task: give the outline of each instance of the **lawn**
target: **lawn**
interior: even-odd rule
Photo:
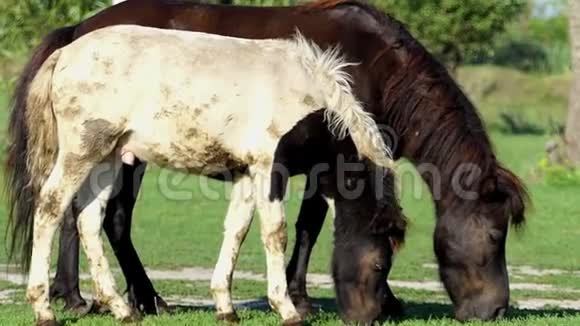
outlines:
[[[575,251],[580,245],[580,206],[578,202],[579,188],[549,186],[533,177],[533,171],[542,156],[544,145],[549,137],[544,135],[507,135],[494,130],[491,134],[499,159],[524,179],[528,185],[533,199],[533,208],[529,213],[527,226],[519,233],[510,233],[507,254],[509,264],[514,267],[529,266],[538,272],[512,272],[511,277],[512,284],[538,284],[552,286],[541,290],[523,286],[512,292],[512,302],[515,307],[532,299],[580,301],[580,273],[580,256]],[[190,267],[212,267],[216,260],[221,240],[222,224],[227,202],[224,198],[228,188],[224,184],[197,177],[187,177],[152,167],[147,173],[135,212],[133,239],[143,261],[149,269],[168,270]],[[434,220],[430,197],[424,186],[412,187],[407,173],[401,185],[402,205],[411,222],[406,246],[397,257],[390,279],[398,281],[437,281],[431,242]],[[399,286],[393,290],[406,304],[406,316],[401,325],[442,325],[455,324],[450,318],[451,308],[444,293],[427,287],[416,289]],[[505,320],[494,324],[501,325],[579,325],[580,312],[546,307],[542,310],[513,309]],[[0,325],[28,325],[32,320],[31,308],[23,303],[23,287],[0,281],[0,290],[10,303],[0,304]],[[153,281],[163,297],[210,299],[208,281],[160,280]],[[160,317],[149,317],[144,320],[143,325],[204,325],[214,323],[212,310],[180,307],[172,314]],[[258,222],[254,224],[242,250],[237,269],[265,273],[265,261],[258,230]],[[313,254],[309,271],[315,273],[328,273],[332,242],[331,233],[331,219],[328,219]],[[332,325],[338,321],[332,301],[332,289],[319,287],[310,289],[325,311],[309,319],[312,325]],[[260,299],[266,294],[265,283],[238,279],[235,283],[234,294],[237,299]],[[290,228],[290,247],[294,238],[293,224],[299,207],[303,178],[297,177],[292,180],[291,191],[286,205]],[[266,309],[242,310],[241,317],[247,325],[273,325],[279,323],[279,318]],[[57,314],[68,325],[115,325],[115,321],[109,316],[93,316],[79,319],[63,313]],[[5,133],[7,97],[0,92],[0,132]],[[6,222],[6,206],[0,202],[0,229],[4,230]],[[83,280],[83,291],[91,293],[90,283]],[[413,171],[408,163],[402,163],[400,171]],[[0,250],[0,263],[6,263],[6,251]],[[202,198],[201,193],[215,195],[216,198]],[[87,273],[86,264],[83,259],[83,272]],[[118,274],[119,288],[124,287]]]

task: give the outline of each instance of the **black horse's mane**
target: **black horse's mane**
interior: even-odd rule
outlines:
[[[374,112],[378,121],[387,122],[404,142],[405,149],[397,148],[399,156],[402,150],[415,164],[426,163],[432,164],[439,169],[444,185],[450,185],[455,174],[461,166],[467,162],[479,168],[481,173],[478,179],[467,181],[466,187],[480,194],[483,182],[492,178],[503,193],[512,198],[512,221],[516,224],[523,222],[523,213],[528,197],[525,187],[518,177],[503,167],[496,159],[491,142],[477,110],[445,68],[430,52],[409,33],[404,24],[388,14],[367,3],[356,0],[323,0],[305,5],[311,10],[335,8],[356,8],[374,19],[381,28],[375,32],[386,44],[372,62],[374,71],[381,71],[381,110]],[[462,200],[450,192],[449,202]],[[432,182],[426,177],[427,183]]]

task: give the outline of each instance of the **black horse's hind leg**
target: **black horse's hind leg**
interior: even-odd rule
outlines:
[[[128,286],[129,301],[131,305],[143,312],[153,314],[161,312],[167,309],[167,305],[157,294],[142,265],[133,245],[130,237],[132,213],[145,168],[144,164],[137,161],[134,166],[123,165],[122,172],[115,186],[114,197],[109,201],[104,222],[104,227],[123,272]],[[64,299],[66,309],[79,311],[86,310],[86,301],[81,297],[79,289],[79,237],[76,222],[78,214],[73,207],[73,214],[67,214],[63,223],[60,236],[58,266],[55,278],[50,290],[50,298],[55,299]]]
[[[133,209],[146,165],[137,160],[133,166],[123,165],[123,170],[115,186],[114,196],[109,201],[103,226],[113,249],[126,280],[129,303],[138,310],[147,314],[157,314],[166,311],[168,306],[157,293],[146,273],[131,240],[131,226]]]
[[[74,207],[66,213],[61,227],[59,245],[59,252],[56,275],[50,290],[50,300],[63,299],[65,303],[65,309],[75,311],[81,313],[86,312],[86,302],[81,296],[79,288],[79,236],[76,224],[78,213]]]
[[[310,257],[313,247],[322,228],[328,207],[327,203],[321,195],[314,189],[310,189],[312,185],[308,177],[305,192],[313,195],[307,196],[303,199],[296,226],[296,240],[292,256],[286,271],[289,293],[300,314],[304,316],[313,310],[306,290],[306,276]]]

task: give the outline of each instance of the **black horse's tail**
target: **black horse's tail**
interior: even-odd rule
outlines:
[[[19,258],[22,268],[27,271],[29,266],[32,247],[33,227],[33,217],[38,189],[32,185],[33,181],[27,162],[29,155],[28,143],[31,134],[27,124],[27,101],[30,85],[43,64],[51,54],[72,42],[76,26],[70,26],[55,30],[45,37],[42,43],[35,49],[31,58],[21,74],[13,94],[9,121],[7,157],[5,165],[6,194],[8,198],[8,226],[6,232],[6,239],[9,257],[9,262],[15,257],[15,252],[19,252]]]

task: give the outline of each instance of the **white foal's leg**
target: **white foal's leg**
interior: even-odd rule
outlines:
[[[33,236],[33,245],[27,291],[27,299],[31,304],[36,317],[37,325],[56,325],[55,316],[50,308],[49,299],[49,273],[51,257],[52,240],[56,229],[62,220],[65,212],[83,181],[93,166],[90,162],[78,162],[65,159],[65,154],[61,150],[50,175],[42,187],[38,200],[34,217]]]
[[[125,321],[132,321],[132,311],[117,292],[115,282],[103,250],[103,246],[100,235],[107,204],[111,194],[116,177],[121,166],[120,159],[112,157],[95,167],[83,185],[77,196],[77,206],[81,208],[77,223],[80,239],[88,261],[91,275],[94,283],[95,297],[95,303],[109,307],[115,318]]]
[[[267,268],[268,290],[268,299],[271,306],[280,313],[285,325],[298,324],[301,322],[301,318],[290,298],[287,288],[287,283],[285,271],[285,261],[284,257],[287,241],[287,226],[283,202],[278,199],[270,200],[271,178],[271,173],[272,169],[269,168],[259,172],[253,177],[256,195],[255,196],[261,224],[261,237],[265,248]]]
[[[253,186],[251,178],[245,174],[236,179],[234,182],[231,194],[231,198],[224,223],[224,236],[218,260],[215,266],[211,282],[211,291],[215,300],[218,320],[222,320],[230,322],[236,322],[239,320],[234,310],[231,295],[231,289],[232,277],[241,246],[246,236],[253,218],[255,203],[253,192]]]

